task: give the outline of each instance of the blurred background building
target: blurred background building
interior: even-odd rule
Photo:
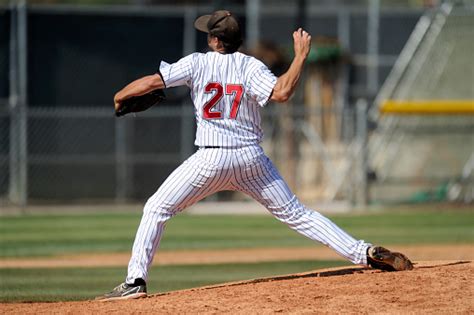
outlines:
[[[440,0],[367,1],[284,0],[187,1],[149,0],[32,0],[0,3],[0,204],[95,202],[140,202],[155,191],[168,174],[195,150],[193,109],[186,87],[167,90],[167,104],[135,116],[117,119],[113,116],[113,94],[134,78],[155,72],[161,60],[172,62],[194,51],[203,52],[207,49],[205,34],[194,31],[193,22],[197,16],[225,7],[240,16],[246,39],[242,50],[261,59],[278,75],[284,72],[292,56],[292,31],[301,25],[313,35],[313,48],[297,93],[288,106],[273,104],[262,110],[266,135],[263,145],[294,191],[305,200],[318,201],[344,200],[350,203],[448,201],[472,202],[474,161],[473,122],[469,112],[462,109],[473,105],[474,70],[472,61],[474,20],[472,1],[444,2]],[[461,109],[448,115],[441,109],[434,118],[419,112],[409,116],[380,116],[379,111],[385,100],[444,100],[442,108],[461,104]],[[220,193],[210,199],[229,200],[246,198],[236,193]]]

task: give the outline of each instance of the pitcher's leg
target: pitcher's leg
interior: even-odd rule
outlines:
[[[357,240],[340,228],[330,220],[318,212],[307,208],[293,195],[287,204],[277,205],[267,205],[267,208],[276,218],[290,226],[294,230],[335,250],[339,254],[355,264],[367,265],[367,250],[371,245],[361,240]]]
[[[367,264],[366,252],[370,245],[362,240],[357,240],[344,231],[327,218],[315,211],[307,208],[303,205],[291,191],[268,157],[262,155],[247,165],[240,171],[237,183],[239,183],[239,189],[251,196],[263,205],[279,220],[287,224],[290,228],[311,239],[319,242],[333,249],[342,256],[346,258],[355,264]]]
[[[142,218],[136,234],[135,240],[133,245],[132,254],[128,267],[127,283],[133,283],[134,279],[141,278],[146,281],[148,276],[148,270],[152,262],[155,253],[158,247],[167,221],[185,208],[213,193],[220,190],[226,176],[225,172],[216,165],[207,163],[201,158],[202,152],[198,152],[187,160],[172,173],[165,181],[154,195],[148,199],[145,205]]]

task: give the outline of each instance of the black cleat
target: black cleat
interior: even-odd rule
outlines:
[[[134,284],[132,285],[125,283],[123,283],[116,287],[110,292],[96,298],[95,300],[102,301],[122,300],[131,299],[136,299],[148,296],[147,295],[147,290],[145,281],[141,279],[136,279]]]
[[[373,268],[388,271],[393,271],[412,270],[413,266],[412,262],[404,255],[400,253],[396,252],[392,252],[384,247],[379,246],[370,247],[367,251],[367,260],[369,265]]]

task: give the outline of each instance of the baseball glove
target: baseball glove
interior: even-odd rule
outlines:
[[[167,98],[164,93],[163,89],[158,89],[145,94],[140,96],[136,96],[125,100],[121,103],[121,105],[119,109],[115,111],[115,116],[119,117],[123,116],[129,113],[141,112],[146,110],[153,106],[157,105]]]

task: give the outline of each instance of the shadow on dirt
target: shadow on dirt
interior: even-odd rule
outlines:
[[[202,289],[211,289],[223,287],[227,287],[243,285],[259,283],[279,281],[298,279],[304,278],[325,277],[347,275],[352,274],[363,273],[364,271],[373,270],[372,268],[364,267],[349,267],[347,268],[339,268],[331,270],[327,270],[297,274],[278,276],[273,277],[256,279],[238,282],[234,283],[230,283],[205,287]]]
[[[467,264],[471,263],[471,261],[455,261],[457,262],[453,262],[444,264],[438,264],[427,266],[419,266],[417,267],[415,262],[415,268],[418,269],[429,269],[439,267],[452,266],[456,265]]]

